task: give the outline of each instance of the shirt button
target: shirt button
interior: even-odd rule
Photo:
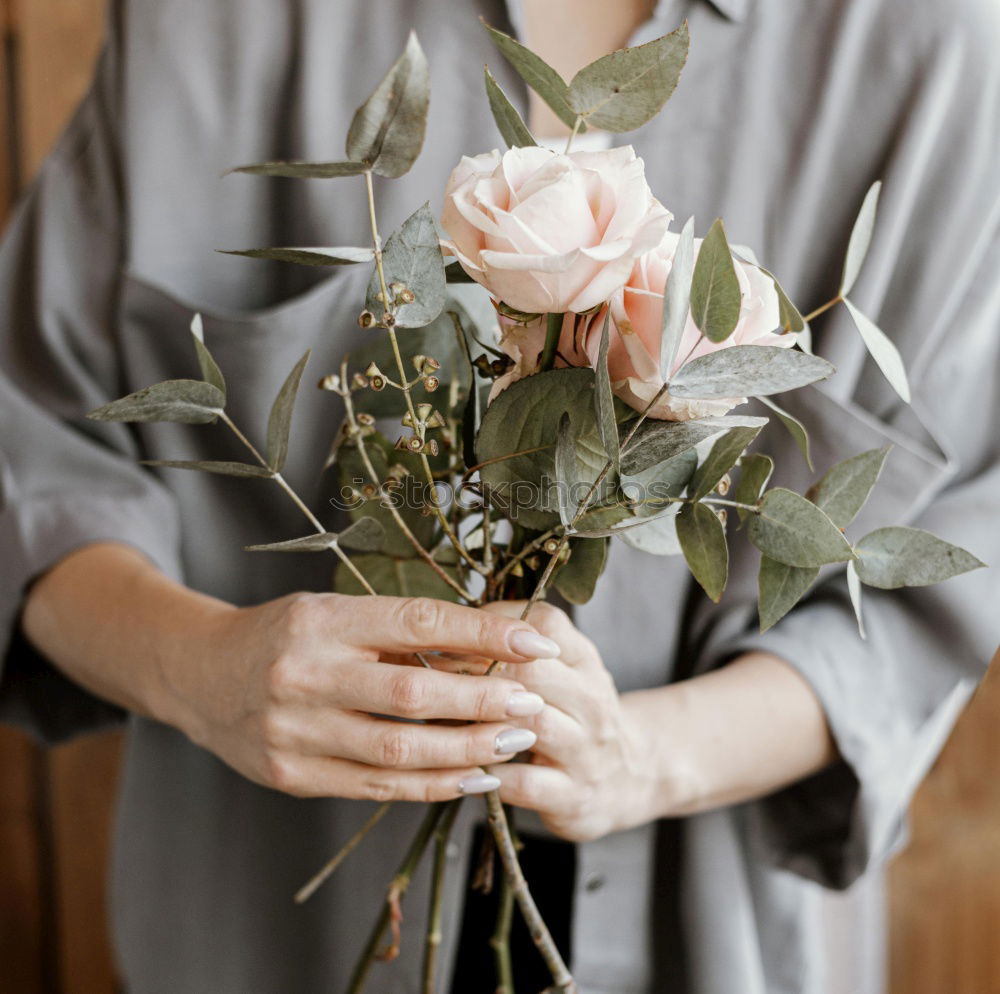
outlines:
[[[606,881],[604,875],[597,873],[589,873],[585,879],[584,884],[585,890],[589,892],[595,892],[604,887]]]
[[[461,850],[459,844],[451,840],[447,845],[445,850],[446,858],[453,861],[459,857]]]

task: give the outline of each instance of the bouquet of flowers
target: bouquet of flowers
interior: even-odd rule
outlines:
[[[844,535],[883,471],[887,449],[863,452],[828,469],[805,495],[769,485],[774,461],[752,446],[768,418],[731,412],[757,397],[791,433],[809,461],[807,428],[769,398],[829,378],[835,368],[810,350],[809,320],[839,303],[847,308],[872,357],[900,396],[908,401],[907,377],[894,344],[849,299],[872,235],[879,188],[869,190],[852,231],[838,295],[804,317],[749,248],[730,246],[721,219],[696,238],[694,218],[671,232],[672,215],[653,195],[631,146],[574,152],[574,144],[587,129],[613,135],[638,129],[660,111],[677,85],[688,51],[687,24],[658,40],[600,58],[567,83],[540,58],[505,33],[486,29],[517,72],[572,130],[562,153],[540,146],[487,68],[484,78],[489,105],[508,150],[463,158],[447,181],[440,226],[425,203],[382,245],[372,176],[399,178],[411,168],[423,145],[429,100],[428,66],[416,36],[352,119],[343,162],[273,162],[239,168],[261,176],[361,179],[369,208],[370,240],[364,247],[250,249],[236,254],[313,266],[371,265],[372,274],[359,315],[358,348],[319,383],[339,398],[345,415],[327,464],[339,474],[338,504],[348,525],[332,532],[283,478],[294,401],[309,354],[292,369],[271,410],[262,452],[227,415],[225,381],[194,318],[192,332],[203,379],[164,381],[102,407],[89,417],[114,421],[222,422],[243,441],[248,462],[160,462],[155,464],[272,481],[300,508],[314,532],[251,549],[335,554],[335,590],[345,594],[419,595],[479,606],[501,600],[526,599],[523,617],[552,589],[573,605],[590,599],[614,539],[654,555],[680,555],[709,598],[718,602],[727,583],[729,538],[745,538],[760,551],[759,611],[762,630],[772,626],[806,593],[824,566],[843,563],[860,626],[862,584],[884,589],[934,583],[982,565],[973,555],[919,529],[886,526],[854,540]],[[445,847],[461,798],[432,805],[387,892],[384,908],[356,968],[350,991],[361,991],[374,961],[398,951],[401,900],[426,849],[436,851],[422,990],[434,992]],[[576,990],[520,870],[510,815],[495,792],[487,794],[487,818],[503,872],[496,958],[501,991],[511,994],[508,933],[515,903],[552,973],[552,991]],[[298,897],[305,899],[389,809],[385,803]],[[486,307],[463,304],[449,294],[449,283],[478,283]]]

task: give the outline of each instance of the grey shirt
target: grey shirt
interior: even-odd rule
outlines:
[[[137,458],[237,458],[237,450],[218,427],[95,425],[82,417],[88,409],[159,379],[196,374],[187,327],[194,310],[204,313],[207,339],[231,381],[233,416],[259,436],[269,399],[304,348],[314,348],[307,381],[329,370],[360,338],[354,319],[366,274],[314,272],[213,254],[218,247],[363,243],[366,222],[359,181],[297,182],[219,175],[231,165],[268,158],[337,158],[350,116],[416,27],[432,62],[433,97],[427,145],[412,174],[378,190],[386,231],[428,197],[437,209],[444,180],[457,159],[500,144],[481,94],[484,60],[522,107],[527,94],[483,36],[477,17],[514,30],[518,16],[499,0],[117,0],[96,82],[17,214],[0,248],[2,622],[14,636],[0,682],[0,715],[53,741],[125,718],[61,677],[15,634],[25,584],[75,548],[103,539],[130,542],[190,586],[245,605],[299,588],[326,589],[331,565],[320,556],[244,559],[243,544],[302,534],[295,511],[267,484],[139,468]],[[690,18],[692,56],[666,113],[633,136],[655,192],[680,219],[695,214],[700,232],[722,214],[734,241],[751,245],[804,308],[834,294],[849,225],[871,181],[886,183],[874,243],[855,298],[898,344],[915,388],[912,411],[899,406],[841,311],[815,323],[815,347],[839,367],[831,382],[781,400],[810,427],[817,466],[890,442],[894,453],[856,534],[881,523],[919,523],[995,562],[998,557],[998,218],[1000,214],[1000,15],[992,0],[681,0],[662,5],[633,41],[650,40]],[[865,596],[868,642],[858,640],[842,576],[833,570],[810,598],[766,636],[754,630],[755,557],[740,544],[721,608],[692,593],[684,565],[617,545],[596,599],[577,614],[625,691],[707,671],[749,648],[776,652],[801,672],[821,698],[843,759],[827,771],[761,801],[625,832],[579,847],[574,966],[584,994],[810,994],[878,990],[878,947],[867,959],[857,934],[837,950],[826,887],[868,890],[880,863],[902,840],[906,804],[991,655],[997,641],[995,572],[971,574],[931,589]],[[130,994],[281,994],[340,990],[418,811],[399,807],[311,903],[294,908],[289,895],[367,815],[361,803],[293,799],[249,783],[171,728],[131,716],[114,861],[114,934]],[[303,391],[288,475],[322,508],[333,482],[316,474],[340,417],[332,396]],[[372,991],[414,994],[426,881],[422,876],[407,900],[403,958],[377,972]],[[467,803],[451,859],[448,934],[454,936],[474,803]],[[762,438],[787,484],[804,488],[810,474],[779,426]]]

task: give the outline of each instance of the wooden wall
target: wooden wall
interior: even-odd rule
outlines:
[[[44,752],[13,731],[0,729],[0,994],[114,994],[116,983],[107,940],[104,881],[120,741],[116,735],[94,737]],[[891,869],[892,994],[983,994],[1000,989],[1000,775],[1000,674],[996,665],[914,804],[913,843]],[[101,30],[104,0],[0,0],[0,23],[5,41],[0,51],[0,179],[0,220],[6,216],[12,198],[32,175],[88,81]]]

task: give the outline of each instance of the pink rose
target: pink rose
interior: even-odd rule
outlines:
[[[658,247],[637,260],[628,281],[610,302],[613,329],[609,347],[609,372],[616,394],[633,408],[643,410],[664,384],[659,365],[664,287],[679,239],[678,233],[668,232]],[[733,257],[742,297],[740,318],[733,334],[721,343],[714,343],[703,337],[689,314],[671,372],[671,376],[688,360],[736,345],[766,345],[788,347],[795,343],[795,335],[774,333],[780,326],[778,298],[772,280],[753,265]],[[649,417],[666,420],[687,420],[709,416],[722,416],[747,398],[695,399],[673,398],[668,391],[651,409]],[[597,364],[601,325],[592,324],[585,348],[591,364]],[[695,239],[695,258],[700,249],[702,239]]]
[[[528,313],[584,312],[604,303],[625,284],[637,258],[660,243],[672,216],[652,195],[644,176],[644,166],[631,147],[564,155],[539,147],[527,147],[463,158],[448,180],[441,223],[448,236],[441,246],[455,256],[468,274],[511,308]]]

